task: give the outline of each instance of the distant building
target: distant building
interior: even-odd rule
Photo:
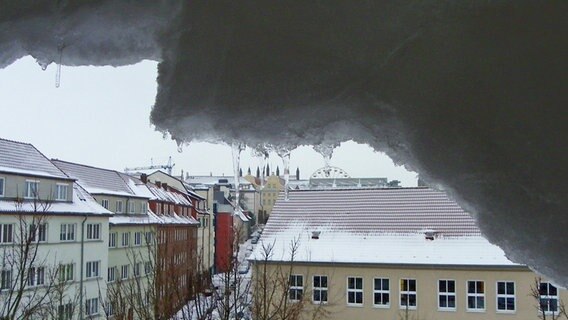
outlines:
[[[279,293],[291,302],[303,301],[305,319],[317,311],[329,319],[536,319],[539,311],[534,308],[540,302],[530,295],[537,276],[527,266],[511,262],[500,248],[488,242],[482,235],[471,216],[443,193],[426,188],[381,188],[377,189],[348,189],[291,191],[286,202],[281,194],[275,205],[260,240],[261,244],[272,246],[268,256],[261,245],[257,246],[251,257],[253,264],[253,279],[260,281],[263,267],[269,269],[267,277],[289,279],[289,284]],[[558,312],[559,300],[567,301],[568,293],[545,279],[538,288],[544,312],[550,315]]]

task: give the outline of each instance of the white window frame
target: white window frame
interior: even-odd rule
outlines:
[[[29,227],[29,235],[31,239],[31,241],[36,242],[42,243],[47,241],[47,234],[48,236],[47,227],[47,223],[41,223],[39,224],[30,224]]]
[[[98,278],[100,277],[100,268],[101,262],[100,260],[98,261],[90,261],[86,262],[86,271],[85,275],[87,279]]]
[[[136,277],[136,278],[141,276],[142,263],[140,262],[136,262],[138,263],[134,263],[133,268],[133,276]]]
[[[516,297],[516,285],[514,281],[504,280],[498,280],[500,281],[496,281],[496,288],[495,286],[496,294],[496,311],[499,313],[515,313],[517,304]],[[512,299],[514,305],[514,309],[507,309],[507,303],[508,299]],[[499,306],[499,299],[505,299],[505,309],[500,309]],[[500,283],[504,283],[504,285],[505,293],[500,294],[499,291],[499,285]],[[512,294],[508,293],[508,284],[509,284],[512,283],[513,287],[513,292]]]
[[[101,240],[101,227],[102,229],[101,223],[88,223],[86,227],[87,227],[87,231],[86,240]]]
[[[364,282],[363,277],[357,276],[348,276],[346,279],[346,301],[348,306],[363,306],[364,302],[364,290],[363,292]],[[353,294],[353,302],[350,302],[350,294]],[[361,287],[358,289],[357,283],[359,279]],[[360,302],[358,302],[358,294],[360,294]],[[349,283],[351,279],[352,283]]]
[[[399,305],[400,309],[404,309],[408,308],[410,310],[416,310],[417,308],[418,303],[417,290],[417,280],[414,278],[401,278],[399,282]],[[408,305],[408,306],[403,304],[403,295],[406,295],[407,304],[410,300],[410,296],[414,296],[415,304],[416,305]],[[416,290],[410,290],[410,282],[414,280],[414,288]],[[407,290],[403,290],[403,284],[405,280],[407,283]]]
[[[438,311],[456,311],[457,309],[456,283],[455,279],[438,279]],[[441,299],[444,298],[446,303],[445,307],[441,306]],[[453,307],[449,307],[451,300],[452,296],[454,305]],[[453,291],[450,291],[450,283],[454,284],[453,285]],[[442,286],[443,282],[445,285],[445,291],[442,291]]]
[[[134,233],[134,246],[141,246],[142,244],[143,232],[139,231],[138,231]]]
[[[5,224],[0,224],[0,244],[10,244],[14,242],[14,231],[15,227],[14,224],[10,223],[3,223]]]
[[[58,201],[67,201],[68,199],[68,191],[69,185],[67,184],[61,183],[57,183],[56,185],[56,189],[55,200]]]
[[[135,208],[136,203],[131,200],[129,201],[128,202],[128,212],[130,213],[134,213],[136,212]]]
[[[558,292],[558,287],[547,281],[540,281],[539,286],[539,309],[541,313],[544,306],[546,308],[544,311],[545,315],[558,315],[560,311],[560,302]],[[554,304],[556,310],[551,310],[551,301],[555,301],[555,306]],[[551,289],[554,289],[556,292],[556,294],[551,294]],[[546,288],[543,293],[543,284]]]
[[[101,202],[101,206],[108,210],[109,208],[109,200],[107,199],[102,199]]]
[[[304,294],[303,279],[303,275],[299,274],[293,274],[289,276],[289,288],[288,297],[290,301],[296,301],[294,302],[301,301],[303,298]]]
[[[1,180],[0,187],[0,198],[5,197],[5,189],[6,179],[4,177],[0,177],[0,182]]]
[[[108,283],[112,283],[112,282],[116,281],[116,276],[118,272],[117,267],[115,266],[113,267],[109,267],[107,271],[107,281]]]
[[[74,281],[75,271],[74,273],[75,266],[74,268],[74,263],[69,263],[65,264],[60,264],[59,266],[58,273],[58,278],[60,282]]]
[[[39,199],[39,188],[40,180],[26,180],[25,183],[25,191],[24,198],[27,199]],[[32,185],[36,185],[35,190],[32,190]]]
[[[108,244],[109,248],[116,248],[117,246],[117,232],[113,232],[109,233],[109,242]]]
[[[329,285],[328,276],[326,275],[313,275],[312,278],[312,302],[315,304],[327,304],[328,302],[328,293]],[[316,277],[319,278],[319,282],[320,286],[316,286]],[[316,300],[316,292],[319,293],[319,299]],[[325,279],[325,286],[322,285],[322,279]],[[322,294],[325,293],[325,299],[326,300],[322,299]]]
[[[468,312],[486,312],[486,299],[485,294],[486,288],[485,281],[481,280],[468,280],[466,283],[466,308]],[[478,287],[478,283],[482,283],[483,292],[479,292]],[[474,292],[470,292],[469,287],[470,289],[470,283],[473,283],[474,287]],[[479,308],[479,299],[482,299],[483,303],[483,308]],[[470,302],[469,304],[470,297],[474,302],[474,307],[470,307]]]
[[[121,247],[129,247],[130,245],[130,232],[123,232],[121,235]]]
[[[123,213],[123,209],[124,209],[123,205],[123,201],[121,200],[117,200],[116,203],[116,213]],[[119,205],[120,203],[120,207]]]
[[[122,265],[121,268],[121,280],[127,280],[129,276],[129,265]]]
[[[153,237],[154,233],[152,231],[148,231],[146,232],[145,233],[145,240],[147,245],[151,245],[153,241]]]
[[[152,265],[151,261],[148,261],[144,262],[144,271],[146,275],[150,274],[152,270]]]
[[[12,289],[13,279],[13,270],[9,269],[3,269],[1,270],[0,271],[0,291],[6,290],[10,290]]]
[[[88,316],[94,316],[99,314],[99,304],[98,297],[96,297],[94,298],[86,299],[85,302],[85,315]]]
[[[28,269],[27,287],[32,287],[41,286],[45,285],[46,268],[43,266],[33,266]]]
[[[73,306],[71,302],[68,302],[68,303],[61,305],[58,306],[58,319],[65,320],[72,320],[73,318]]]
[[[76,233],[77,227],[76,229],[76,224],[72,223],[62,223],[60,226],[60,241],[65,242],[70,242],[75,241],[76,237]]]
[[[390,280],[389,278],[381,277],[377,277],[373,278],[373,306],[379,308],[390,308],[391,295],[390,292]],[[376,303],[377,299],[376,300],[376,295],[380,295],[380,302],[382,303]],[[384,300],[385,295],[387,297],[388,301],[387,303],[384,303],[385,298]],[[379,282],[381,287],[377,287],[377,279]],[[385,290],[384,281],[386,281],[387,285]]]

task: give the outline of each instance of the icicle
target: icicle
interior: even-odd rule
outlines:
[[[61,70],[62,58],[62,54],[64,46],[65,45],[61,45],[58,47],[59,59],[57,66],[55,81],[55,87],[58,88],[60,87]]]
[[[285,183],[284,187],[285,197],[285,201],[288,201],[289,197],[289,176],[290,168],[289,170],[290,164],[290,150],[285,148],[282,148],[277,150],[277,152],[282,159],[283,163],[284,171],[284,175]]]
[[[43,72],[44,71],[45,71],[50,63],[49,62],[45,62],[41,61],[38,59],[36,59],[36,61],[40,66]]]
[[[321,144],[313,146],[313,147],[315,151],[321,154],[324,158],[325,163],[325,167],[329,167],[330,165],[330,161],[333,154],[334,149],[339,145],[337,144]]]
[[[184,143],[180,141],[178,141],[177,144],[177,149],[178,153],[182,153],[183,151],[183,149]]]
[[[240,162],[240,154],[245,148],[244,144],[234,142],[232,145],[232,153],[233,163],[235,191],[235,205],[234,214],[237,215],[240,208],[239,202],[240,198],[240,190],[239,192],[240,186],[239,176]]]

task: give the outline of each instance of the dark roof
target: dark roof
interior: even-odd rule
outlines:
[[[0,171],[36,176],[41,176],[58,178],[70,180],[70,178],[63,172],[51,163],[47,157],[46,157],[31,144],[13,141],[0,138]]]
[[[379,189],[313,190],[290,191],[288,200],[283,199],[285,193],[281,193],[273,209],[264,234],[276,233],[284,230],[291,224],[301,221],[307,225],[318,226],[329,226],[337,231],[356,233],[415,233],[427,229],[431,229],[446,236],[481,235],[480,231],[476,225],[474,219],[444,193],[427,188],[383,188]]]

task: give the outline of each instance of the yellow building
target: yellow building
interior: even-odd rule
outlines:
[[[288,201],[277,201],[260,241],[252,256],[256,292],[272,292],[291,303],[285,304],[271,301],[269,313],[290,313],[295,308],[300,308],[303,319],[311,319],[316,315],[324,319],[537,319],[539,312],[535,307],[542,298],[544,312],[550,314],[558,311],[559,301],[568,301],[568,293],[545,279],[535,282],[540,278],[527,267],[509,260],[501,249],[491,244],[482,236],[473,219],[443,193],[426,188],[392,188],[388,189],[355,189],[347,190],[291,191]],[[262,279],[279,279],[285,281],[262,282]]]

